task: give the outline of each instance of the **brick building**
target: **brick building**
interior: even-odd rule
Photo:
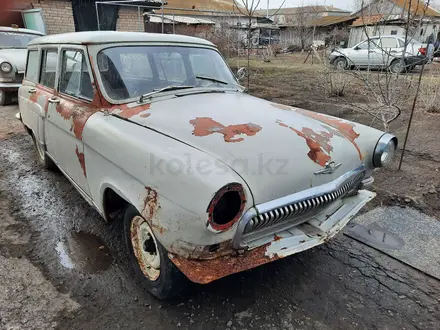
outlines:
[[[98,26],[96,17],[95,0],[0,0],[2,4],[0,11],[0,26],[10,26],[14,24],[20,27],[26,27],[22,17],[22,12],[34,9],[39,9],[44,23],[46,34],[53,34],[80,31],[98,30]],[[143,24],[139,24],[139,13],[137,7],[130,7],[107,5],[100,5],[99,9],[101,30],[136,31],[143,30]],[[145,1],[133,1],[132,5],[145,5],[149,6],[154,5],[160,6],[161,1],[151,0]]]

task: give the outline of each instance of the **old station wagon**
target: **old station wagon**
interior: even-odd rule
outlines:
[[[178,293],[188,280],[204,284],[320,245],[339,232],[375,194],[364,189],[372,182],[373,169],[389,164],[397,145],[396,137],[365,126],[329,116],[266,101],[246,94],[214,45],[202,39],[176,35],[111,32],[84,32],[43,37],[29,43],[26,76],[19,92],[20,117],[35,143],[39,161],[46,168],[58,167],[87,201],[108,221],[118,219],[116,215],[125,212],[124,223],[126,241],[137,277],[154,296],[164,298]]]

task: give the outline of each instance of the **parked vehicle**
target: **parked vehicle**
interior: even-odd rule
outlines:
[[[30,41],[44,35],[41,33],[36,31],[24,29],[7,27],[0,27],[0,106],[4,106],[10,102],[12,95],[17,93],[23,79],[26,64],[27,46]]]
[[[389,164],[398,143],[395,137],[372,128],[333,117],[262,100],[245,93],[215,46],[207,41],[187,36],[120,32],[83,32],[44,37],[30,43],[26,75],[19,93],[20,118],[35,143],[39,161],[46,168],[58,167],[87,201],[108,221],[115,220],[118,213],[125,212],[124,223],[126,241],[137,277],[152,294],[164,299],[179,292],[188,280],[204,284],[320,245],[342,230],[352,217],[376,195],[364,189],[371,183],[374,169]]]
[[[427,56],[427,46],[413,39],[409,41],[405,52],[405,36],[399,36],[391,35],[389,36],[378,36],[372,37],[362,42],[351,48],[337,49],[332,52],[329,59],[331,64],[340,69],[359,68],[377,68],[381,69],[388,68],[391,72],[396,73],[410,72],[418,65],[422,65],[430,62]]]

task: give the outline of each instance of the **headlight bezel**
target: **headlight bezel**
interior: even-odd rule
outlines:
[[[13,67],[11,63],[6,61],[0,63],[0,71],[3,73],[8,74],[12,72],[13,71]],[[8,65],[9,67],[9,69],[8,70],[4,70],[4,65]]]
[[[392,134],[386,133],[380,138],[375,148],[373,158],[373,163],[374,167],[378,168],[388,166],[392,161],[394,155],[397,149],[398,141],[396,137]],[[388,155],[384,160],[383,157],[385,153],[392,153],[392,156]]]

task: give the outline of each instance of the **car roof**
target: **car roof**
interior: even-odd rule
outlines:
[[[80,32],[70,33],[51,35],[36,39],[30,42],[29,45],[52,44],[76,44],[85,45],[98,44],[119,43],[160,42],[183,43],[199,44],[203,45],[214,46],[211,42],[203,39],[181,35],[173,34],[163,34],[140,32],[127,32],[105,31],[94,31],[92,32]]]
[[[42,36],[44,36],[44,34],[38,31],[34,30],[27,29],[21,28],[17,28],[0,26],[0,32],[14,32],[19,33],[32,34]]]

